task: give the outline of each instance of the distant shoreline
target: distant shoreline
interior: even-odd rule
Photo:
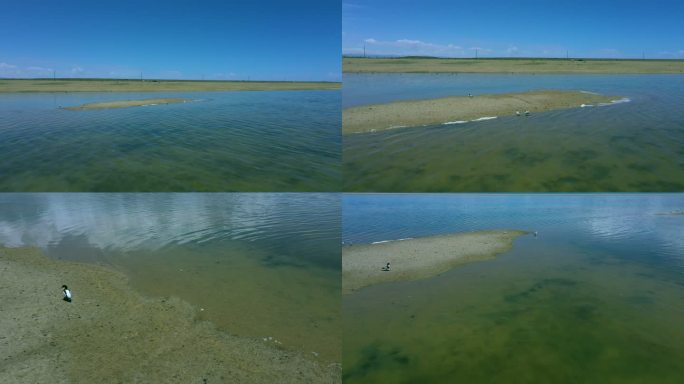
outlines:
[[[501,116],[515,115],[518,110],[522,115],[526,111],[533,113],[568,108],[573,108],[611,102],[622,98],[618,96],[607,96],[579,91],[544,90],[516,93],[478,95],[473,97],[463,96],[456,96],[432,99],[408,101],[400,101],[383,104],[367,105],[343,109],[343,134],[366,133],[390,129],[416,127],[428,125],[465,123],[471,121],[487,120]]]
[[[377,58],[343,57],[343,73],[504,73],[527,74],[684,74],[684,60],[633,60],[589,59],[531,58],[486,58],[482,59],[464,58],[401,57],[391,58]]]
[[[492,230],[452,234],[377,243],[373,244],[344,246],[342,250],[343,294],[348,294],[368,286],[383,283],[415,280],[432,277],[460,265],[494,258],[499,254],[510,250],[515,239],[529,232],[519,230]],[[390,271],[381,270],[389,261]]]
[[[339,364],[324,364],[301,353],[281,348],[254,338],[234,336],[216,329],[211,322],[197,320],[197,308],[177,298],[146,298],[131,289],[126,277],[119,272],[102,266],[50,259],[37,248],[7,248],[0,246],[0,269],[3,275],[0,294],[3,309],[0,313],[0,328],[4,337],[0,338],[0,360],[4,366],[0,373],[0,382],[71,382],[78,383],[117,382],[226,382],[260,383],[265,382],[341,382]],[[73,293],[73,302],[67,303],[61,300],[61,284],[67,284]]]
[[[0,79],[0,93],[62,92],[158,92],[203,91],[257,91],[280,90],[332,90],[341,88],[341,82],[299,82],[277,81],[207,81],[185,80],[136,80],[126,79],[122,80],[116,79]]]

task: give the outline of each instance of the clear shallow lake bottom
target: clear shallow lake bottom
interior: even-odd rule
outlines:
[[[340,182],[340,91],[333,90],[315,91],[195,92],[130,93],[18,93],[0,94],[0,153],[4,154],[0,167],[0,191],[74,191],[79,192],[182,191],[258,191],[339,191]],[[114,109],[70,111],[59,108],[87,103],[147,98],[186,98],[194,101],[185,103]]]
[[[340,362],[340,315],[339,196],[334,194],[75,194],[5,194],[0,197],[0,244],[13,247],[25,246],[38,247],[53,258],[106,265],[124,273],[135,290],[149,297],[179,297],[195,306],[200,319],[212,321],[218,328],[231,334],[253,338],[284,348],[300,351],[312,358],[330,362]]]
[[[542,382],[567,383],[679,383],[684,375],[680,362],[684,357],[684,216],[668,213],[684,209],[684,195],[592,195],[346,195],[343,200],[343,242],[350,244],[486,229],[509,228],[539,231],[538,237],[524,236],[516,240],[512,250],[491,261],[473,263],[429,279],[372,286],[343,297],[343,361],[345,383],[412,383],[416,382],[519,383]]]
[[[630,102],[601,107],[576,108],[533,114],[529,117],[501,116],[497,119],[461,124],[396,129],[368,134],[345,135],[343,142],[344,191],[393,192],[499,192],[614,191],[654,192],[681,191],[684,187],[684,75],[541,75],[485,74],[344,74],[343,108],[403,100],[422,99],[473,94],[509,93],[543,89],[580,90],[628,98]]]

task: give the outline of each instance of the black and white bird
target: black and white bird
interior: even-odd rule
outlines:
[[[385,267],[382,267],[381,270],[384,271],[390,271],[390,263],[388,262]]]
[[[72,296],[71,292],[67,286],[65,285],[62,286],[63,294],[63,300],[69,302],[73,301],[72,300]]]

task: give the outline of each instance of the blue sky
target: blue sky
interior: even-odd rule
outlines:
[[[544,1],[516,0],[421,1],[389,0],[342,0],[343,23],[342,46],[344,54],[362,54],[365,43],[367,55],[427,55],[449,57],[473,57],[477,48],[478,56],[501,57],[565,57],[567,52],[571,57],[614,58],[641,58],[643,53],[646,58],[684,59],[684,1],[579,0],[575,1],[560,0]]]
[[[300,80],[340,81],[341,6],[339,1],[316,0],[188,1],[96,1],[52,1],[23,0],[19,1],[3,1],[0,7],[0,77],[53,77],[53,69],[58,77],[92,77],[137,78],[142,70],[145,78],[202,79]]]

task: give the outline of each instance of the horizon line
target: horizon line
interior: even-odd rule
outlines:
[[[342,58],[356,58],[379,59],[399,59],[403,58],[430,59],[444,59],[467,60],[480,60],[497,59],[514,60],[525,59],[532,60],[536,59],[553,60],[607,60],[618,61],[622,60],[627,61],[684,61],[684,58],[616,58],[586,57],[554,57],[522,56],[518,57],[504,56],[495,56],[477,57],[473,56],[469,57],[452,57],[438,56],[416,55],[372,55],[352,54],[346,54],[342,53]]]
[[[63,77],[15,77],[0,77],[0,80],[50,80],[54,81],[59,80],[79,80],[90,81],[94,80],[117,81],[135,81],[139,82],[152,81],[167,81],[190,82],[233,82],[256,83],[341,83],[341,81],[317,80],[242,80],[218,79],[214,80],[210,79],[174,79],[152,78],[146,78],[142,79],[136,78],[119,78],[91,77],[85,78]]]

